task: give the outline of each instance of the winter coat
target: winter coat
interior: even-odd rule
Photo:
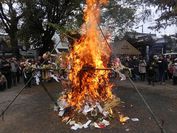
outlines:
[[[177,63],[175,66],[174,64],[173,71],[173,76],[176,77],[177,77]]]
[[[147,68],[147,75],[149,76],[153,76],[157,73],[155,71],[156,65],[155,61],[152,61],[148,63]]]
[[[139,73],[146,73],[146,67],[147,65],[145,61],[140,61],[139,66]]]
[[[159,71],[160,73],[163,72],[167,71],[168,67],[168,63],[164,60],[159,60],[158,63],[159,67]]]

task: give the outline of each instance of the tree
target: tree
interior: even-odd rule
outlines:
[[[18,41],[17,37],[18,31],[19,30],[18,27],[19,21],[22,17],[23,15],[21,11],[20,11],[22,4],[20,1],[14,0],[1,0],[0,5],[0,23],[2,27],[9,36],[10,38],[10,44],[13,50],[14,55],[18,56],[19,54],[18,49],[17,45],[18,47]]]
[[[19,36],[23,40],[27,43],[38,46],[41,46],[41,54],[49,50],[53,47],[51,39],[54,34],[56,25],[59,27],[61,33],[61,30],[71,35],[71,31],[76,30],[77,32],[79,28],[83,22],[82,15],[83,15],[83,11],[82,11],[85,4],[85,0],[50,0],[24,0],[24,5],[23,12],[24,16]],[[135,4],[135,0],[130,0],[124,1],[124,5],[120,5],[122,0],[116,1],[118,0],[112,0],[109,4],[105,9],[103,14],[102,15],[102,26],[107,26],[115,32],[117,36],[120,33],[125,33],[122,31],[126,31],[127,27],[131,27],[134,21],[134,14],[136,10],[131,5]],[[55,24],[55,26],[54,26],[50,24]]]
[[[135,4],[136,4],[134,0],[130,0],[124,1],[123,5],[121,2],[123,0],[111,0],[106,6],[102,7],[101,22],[101,28],[106,31],[109,30],[109,32],[110,32],[113,40],[116,35],[119,39],[124,36],[124,33],[132,27],[135,21],[135,11],[136,13]],[[77,21],[73,25],[73,20],[72,22],[67,24],[64,28],[65,33],[68,33],[73,38],[77,38],[79,37],[78,32],[80,27],[83,22],[82,18],[83,10],[84,9],[80,9],[80,13],[82,13],[82,14],[78,15],[77,16],[76,20],[80,20],[79,22]],[[51,25],[54,27],[59,31],[63,30],[63,28],[56,25]],[[85,3],[83,3],[82,7],[84,7]],[[73,34],[69,32],[73,30]],[[69,38],[69,39],[72,43],[72,39]],[[105,35],[106,37],[106,32]],[[76,36],[78,37],[75,37]]]
[[[29,1],[31,2],[27,1],[25,2],[26,8],[24,8],[24,12],[25,16],[24,21],[22,26],[21,35],[22,39],[28,41],[30,37],[30,43],[40,45],[42,44],[42,53],[50,49],[52,45],[49,45],[52,43],[51,39],[55,31],[55,28],[49,24],[52,23],[56,25],[61,29],[65,29],[70,34],[68,31],[77,30],[78,30],[83,21],[82,19],[83,11],[82,11],[85,4],[83,0],[59,0],[61,1],[56,0],[50,1],[52,0],[38,0],[40,1],[33,0]],[[102,16],[103,17],[102,22],[102,26],[107,26],[115,32],[116,34],[123,33],[127,27],[132,26],[132,21],[133,23],[134,17],[135,9],[131,7],[125,7],[128,5],[132,4],[135,0],[130,0],[124,1],[125,6],[124,4],[123,6],[117,0],[112,0],[106,8]],[[113,21],[108,21],[111,20]]]
[[[66,25],[72,20],[77,17],[77,11],[80,10],[80,4],[81,0],[54,0],[31,0],[29,1],[27,0],[23,3],[25,4],[25,8],[23,9],[24,15],[24,21],[22,25],[22,29],[20,33],[21,38],[32,44],[37,46],[41,45],[41,54],[52,49],[53,45],[52,43],[53,43],[51,39],[55,32],[55,29],[48,23],[53,23],[58,25],[62,27]]]
[[[102,19],[103,25],[105,25],[111,29],[113,34],[113,36],[118,36],[120,38],[124,36],[124,33],[132,27],[135,21],[135,16],[134,16],[136,11],[135,6],[135,2],[137,1],[131,0],[123,0],[125,1],[119,0],[111,0],[106,8],[104,8],[104,11],[102,15]]]

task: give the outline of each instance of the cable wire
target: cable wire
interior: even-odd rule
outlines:
[[[145,105],[152,116],[158,127],[160,128],[161,132],[162,133],[167,133],[165,129],[163,127],[155,114],[152,110],[150,106],[147,102],[144,97],[134,83],[130,77],[128,77],[128,79],[133,87],[136,91],[142,100]]]
[[[162,125],[155,114],[152,110],[148,103],[147,102],[144,97],[134,83],[130,77],[128,77],[128,79],[133,87],[136,91],[142,100],[145,105],[152,116],[158,127],[160,128],[161,132],[162,133],[167,133],[165,129],[164,129]],[[2,112],[0,116],[0,118],[1,116],[3,120],[4,119],[4,115],[5,113],[17,98],[22,92],[27,85],[32,79],[34,75],[34,72],[31,77],[24,86],[13,99],[6,107]],[[107,40],[100,26],[98,25],[99,28],[103,36],[103,37],[105,40],[111,51],[111,48],[108,42],[107,41]],[[72,37],[66,34],[65,34],[66,36],[74,40],[77,40]],[[59,43],[53,48],[53,50],[51,52],[52,54],[53,52],[58,45]],[[41,64],[43,65],[45,62],[45,61]],[[111,69],[109,69],[113,71],[115,70]]]
[[[134,87],[140,97],[147,108],[152,116],[158,127],[160,128],[161,132],[162,133],[166,133],[166,131],[163,127],[162,125],[164,124],[161,124],[154,112],[152,110],[148,103],[146,101],[144,97],[140,92],[138,88],[136,87],[134,83],[130,77],[128,77],[128,79],[133,87],[133,89]],[[103,37],[105,40],[110,49],[111,49],[111,48],[108,42],[107,41],[105,36],[99,24],[97,23],[98,26],[103,36]],[[114,71],[113,69],[112,71]]]

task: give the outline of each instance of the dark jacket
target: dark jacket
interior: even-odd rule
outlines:
[[[167,71],[168,67],[168,65],[167,61],[163,59],[164,60],[160,60],[158,61],[159,71],[161,73]]]

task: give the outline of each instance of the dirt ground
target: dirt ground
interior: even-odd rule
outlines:
[[[133,89],[128,81],[124,81],[122,82],[118,82],[116,87],[113,90],[114,94],[121,98],[124,103],[119,106],[120,112],[126,116],[130,118],[137,118],[140,120],[135,122],[129,119],[124,125],[119,122],[118,112],[116,112],[114,116],[114,120],[112,120],[111,125],[103,129],[88,128],[75,131],[71,130],[69,126],[62,122],[58,115],[53,111],[53,104],[42,88],[41,86],[34,86],[31,88],[26,88],[7,112],[4,117],[4,121],[0,120],[0,133],[70,133],[74,132],[85,133],[161,133],[160,130],[155,123],[151,115],[135,90]],[[135,83],[142,93],[159,120],[164,120],[164,127],[167,133],[177,133],[177,86],[170,85],[171,83],[164,85],[160,85],[150,86],[145,82],[137,82]],[[0,111],[5,108],[12,98],[15,96],[22,86],[22,85],[18,86],[0,93]],[[50,83],[46,83],[47,88],[48,88],[53,96],[57,98],[60,91],[61,91],[61,86],[57,83],[54,82]]]

